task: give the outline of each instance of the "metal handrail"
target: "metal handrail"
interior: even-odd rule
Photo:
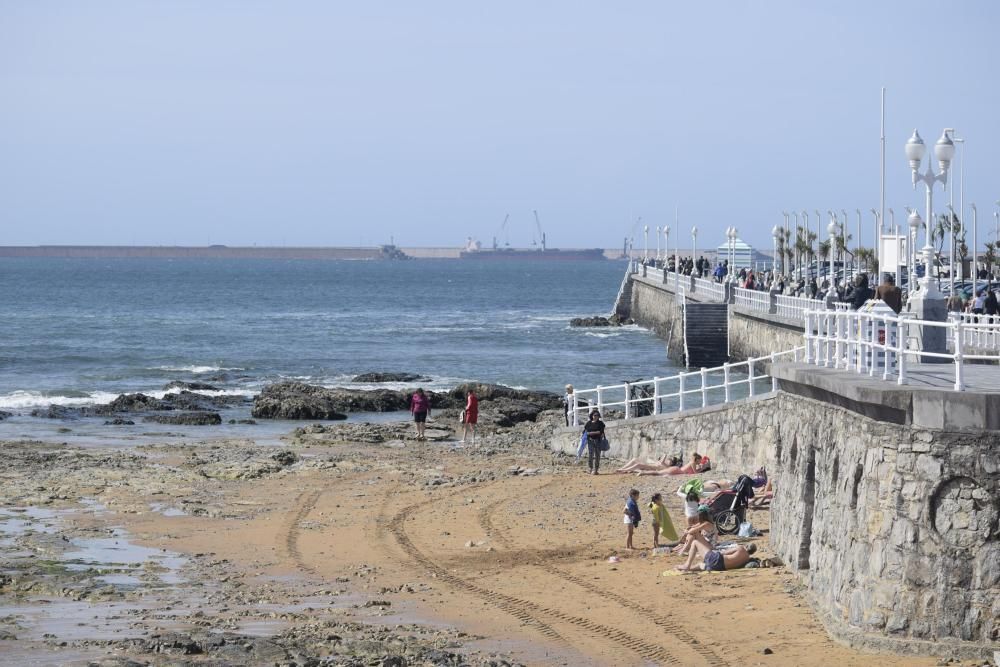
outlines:
[[[717,301],[726,301],[726,296],[725,285],[722,283],[717,283],[712,280],[698,277],[693,277],[694,292],[699,295],[703,294]]]
[[[904,314],[856,311],[807,310],[804,315],[805,361],[814,365],[854,371],[858,373],[893,381],[900,385],[908,384],[907,369],[913,357],[951,360],[954,367],[954,390],[964,391],[964,364],[970,361],[989,361],[1000,364],[1000,354],[969,354],[965,352],[965,324],[960,317],[945,322],[920,320]],[[946,328],[948,337],[953,343],[953,352],[934,352],[910,348],[910,341],[917,338],[918,329],[929,328]],[[1000,336],[1000,323],[985,323],[975,325],[986,334]]]
[[[720,366],[680,373],[670,376],[574,391],[574,404],[570,406],[571,422],[576,427],[586,421],[589,411],[595,408],[601,413],[603,421],[613,421],[619,418],[628,419],[635,418],[640,411],[655,415],[667,414],[732,402],[744,397],[735,396],[733,389],[746,386],[746,397],[753,397],[759,393],[756,383],[770,379],[769,391],[777,391],[777,379],[770,375],[758,372],[757,364],[772,363],[789,356],[797,362],[804,353],[804,346],[735,363],[727,363]],[[665,408],[664,400],[674,404],[674,410]],[[620,413],[608,412],[609,409],[621,409]],[[722,380],[715,384],[711,380]]]
[[[813,309],[813,310],[825,308],[825,302],[821,300],[784,295],[776,295],[776,314],[780,316],[792,319],[801,319],[806,310]]]
[[[968,313],[949,313],[949,320],[954,322],[961,319],[963,336],[962,345],[972,348],[981,349],[993,349],[1000,350],[1000,315],[991,315]],[[948,343],[954,345],[953,337]]]
[[[762,312],[770,312],[771,295],[769,292],[738,287],[734,288],[734,304],[741,307]]]

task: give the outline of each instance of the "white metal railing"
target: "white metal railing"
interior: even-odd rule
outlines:
[[[684,372],[671,376],[574,391],[574,403],[571,407],[571,423],[578,427],[587,420],[589,411],[595,408],[600,411],[603,420],[629,419],[641,416],[667,414],[725,403],[777,390],[777,379],[761,371],[757,366],[783,359],[797,361],[803,358],[805,348],[797,347],[793,349],[737,363],[727,363],[717,367]]]
[[[776,315],[792,319],[801,320],[807,310],[816,310],[825,308],[825,302],[821,300],[808,298],[783,295],[776,295]]]
[[[717,283],[712,280],[698,277],[693,277],[694,292],[700,296],[704,296],[721,302],[726,300],[726,292],[724,283]]]
[[[971,361],[983,361],[1000,362],[1000,354],[968,354],[964,352],[967,326],[960,317],[946,322],[919,320],[906,315],[897,315],[891,312],[807,310],[805,314],[805,362],[820,366],[853,371],[886,380],[893,380],[902,385],[907,383],[907,365],[926,359],[946,359],[952,361],[954,368],[954,390],[964,391],[964,364]],[[947,339],[953,342],[953,352],[935,352],[919,349],[910,349],[910,342],[917,339],[921,328],[946,328]],[[977,323],[976,325],[985,336],[1000,335],[1000,324]]]
[[[980,315],[969,313],[949,313],[949,320],[953,322],[961,320],[962,324],[962,346],[968,348],[992,350],[1000,350],[1000,315]],[[954,348],[954,338],[950,337],[949,344]],[[948,333],[953,334],[956,330],[951,328]]]
[[[734,290],[734,304],[741,307],[766,313],[770,312],[771,300],[771,295],[769,292],[736,287]]]

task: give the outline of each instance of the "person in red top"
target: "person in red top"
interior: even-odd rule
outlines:
[[[422,388],[418,388],[411,397],[410,402],[410,410],[413,415],[417,433],[417,440],[424,440],[425,423],[430,414],[430,405],[429,398],[425,393]]]
[[[473,390],[467,391],[467,402],[463,414],[463,437],[461,442],[465,443],[471,431],[471,443],[474,444],[475,440],[475,429],[478,419],[478,399]]]

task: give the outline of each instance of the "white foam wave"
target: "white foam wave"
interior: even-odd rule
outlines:
[[[163,366],[155,367],[154,370],[158,370],[170,372],[187,372],[195,374],[200,374],[223,371],[242,371],[247,369],[239,367],[224,367],[216,365],[187,365],[185,366]]]
[[[623,335],[620,333],[605,333],[589,332],[589,331],[584,333],[587,336],[601,338],[606,338],[617,337]]]
[[[73,396],[53,395],[45,392],[17,390],[13,392],[0,396],[0,409],[12,409],[19,410],[46,407],[53,405],[75,407],[109,402],[117,398],[118,394],[105,392],[93,392],[83,396]]]

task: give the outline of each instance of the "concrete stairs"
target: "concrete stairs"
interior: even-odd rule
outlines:
[[[687,352],[687,365],[692,368],[713,367],[721,365],[728,361],[728,303],[701,303],[688,300],[686,306],[685,329],[685,344]]]

